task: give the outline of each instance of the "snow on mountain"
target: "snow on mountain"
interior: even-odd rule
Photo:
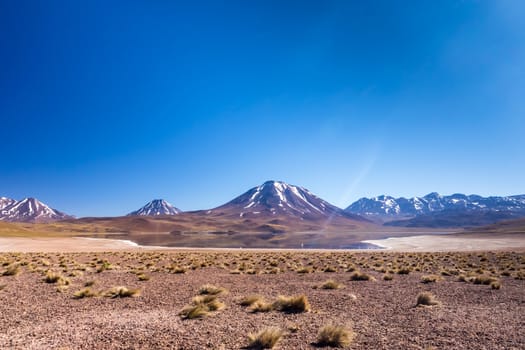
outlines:
[[[4,209],[5,208],[10,205],[11,205],[16,202],[16,200],[5,197],[0,197],[0,210]]]
[[[26,198],[18,201],[2,197],[0,200],[0,221],[25,222],[43,222],[54,221],[72,218],[71,216],[52,208],[35,198]]]
[[[182,212],[181,210],[175,207],[166,201],[162,199],[155,199],[139,209],[128,214],[127,216],[149,216],[172,215],[176,215]]]
[[[449,196],[443,196],[435,192],[422,197],[404,198],[395,198],[383,195],[371,198],[362,198],[355,202],[345,209],[345,211],[356,214],[368,216],[393,217],[408,217],[436,212],[456,210],[478,211],[485,210],[519,212],[525,212],[525,195],[521,195],[502,197],[483,197],[476,195],[466,195],[457,193]]]
[[[306,189],[301,187],[292,185],[279,181],[267,181],[261,185],[251,189],[227,203],[208,212],[213,213],[224,212],[237,214],[238,212],[239,217],[254,216],[260,217],[266,215],[276,216],[280,215],[289,216],[294,216],[300,218],[318,218],[336,216],[342,216],[357,219],[363,219],[356,216],[347,214],[341,209],[327,202],[316,196]]]

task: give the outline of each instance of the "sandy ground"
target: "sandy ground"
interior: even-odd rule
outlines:
[[[389,250],[397,251],[416,252],[468,251],[497,250],[525,250],[525,234],[515,234],[511,235],[499,235],[495,238],[488,235],[424,235],[404,237],[399,237],[376,240],[366,240],[365,242],[384,247]],[[174,250],[179,248],[173,248],[154,246],[140,246],[131,241],[110,239],[84,238],[76,237],[44,237],[40,238],[8,237],[0,237],[0,252],[89,252],[135,250]]]
[[[381,246],[394,251],[421,252],[465,251],[503,250],[525,250],[525,235],[513,234],[515,235],[498,235],[497,237],[457,235],[427,235],[404,237],[397,237],[378,240],[369,240],[363,242],[365,242]]]
[[[120,240],[106,239],[67,237],[60,238],[54,237],[33,237],[29,238],[19,237],[0,237],[0,252],[82,252],[87,251],[94,252],[120,250],[127,250],[140,248],[136,244],[130,241]]]

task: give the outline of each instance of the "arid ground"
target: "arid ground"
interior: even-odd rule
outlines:
[[[275,349],[314,349],[321,346],[318,342],[318,331],[325,325],[341,325],[348,331],[352,340],[347,349],[525,349],[525,253],[506,251],[487,252],[403,253],[386,251],[366,252],[229,251],[124,251],[81,253],[1,253],[0,258],[0,294],[2,309],[0,316],[0,349],[239,349],[249,346],[248,335],[269,327],[277,327],[284,332]],[[435,306],[415,306],[418,295],[426,290],[438,300]],[[299,296],[300,303],[290,310],[280,296]],[[251,306],[241,306],[241,300],[253,295]],[[220,288],[204,287],[207,283]],[[205,293],[216,294],[205,299]]]

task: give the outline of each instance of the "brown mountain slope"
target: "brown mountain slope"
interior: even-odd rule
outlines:
[[[466,232],[481,233],[489,233],[506,234],[521,233],[521,234],[525,233],[525,218],[521,218],[519,219],[504,221],[494,224],[482,227],[472,229]]]

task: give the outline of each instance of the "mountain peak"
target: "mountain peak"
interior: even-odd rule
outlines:
[[[139,209],[128,214],[127,216],[150,216],[171,215],[176,215],[182,212],[181,210],[175,207],[168,202],[163,199],[154,199],[145,205]]]
[[[226,213],[243,217],[250,217],[261,218],[266,216],[271,217],[279,216],[294,217],[299,220],[328,218],[335,216],[349,216],[340,209],[314,195],[306,189],[280,181],[271,180],[252,188],[246,192],[227,203],[210,211],[217,213]]]
[[[3,197],[0,200],[0,221],[41,222],[54,221],[71,218],[73,217],[50,207],[44,203],[33,197],[25,198],[19,201],[14,200]]]

